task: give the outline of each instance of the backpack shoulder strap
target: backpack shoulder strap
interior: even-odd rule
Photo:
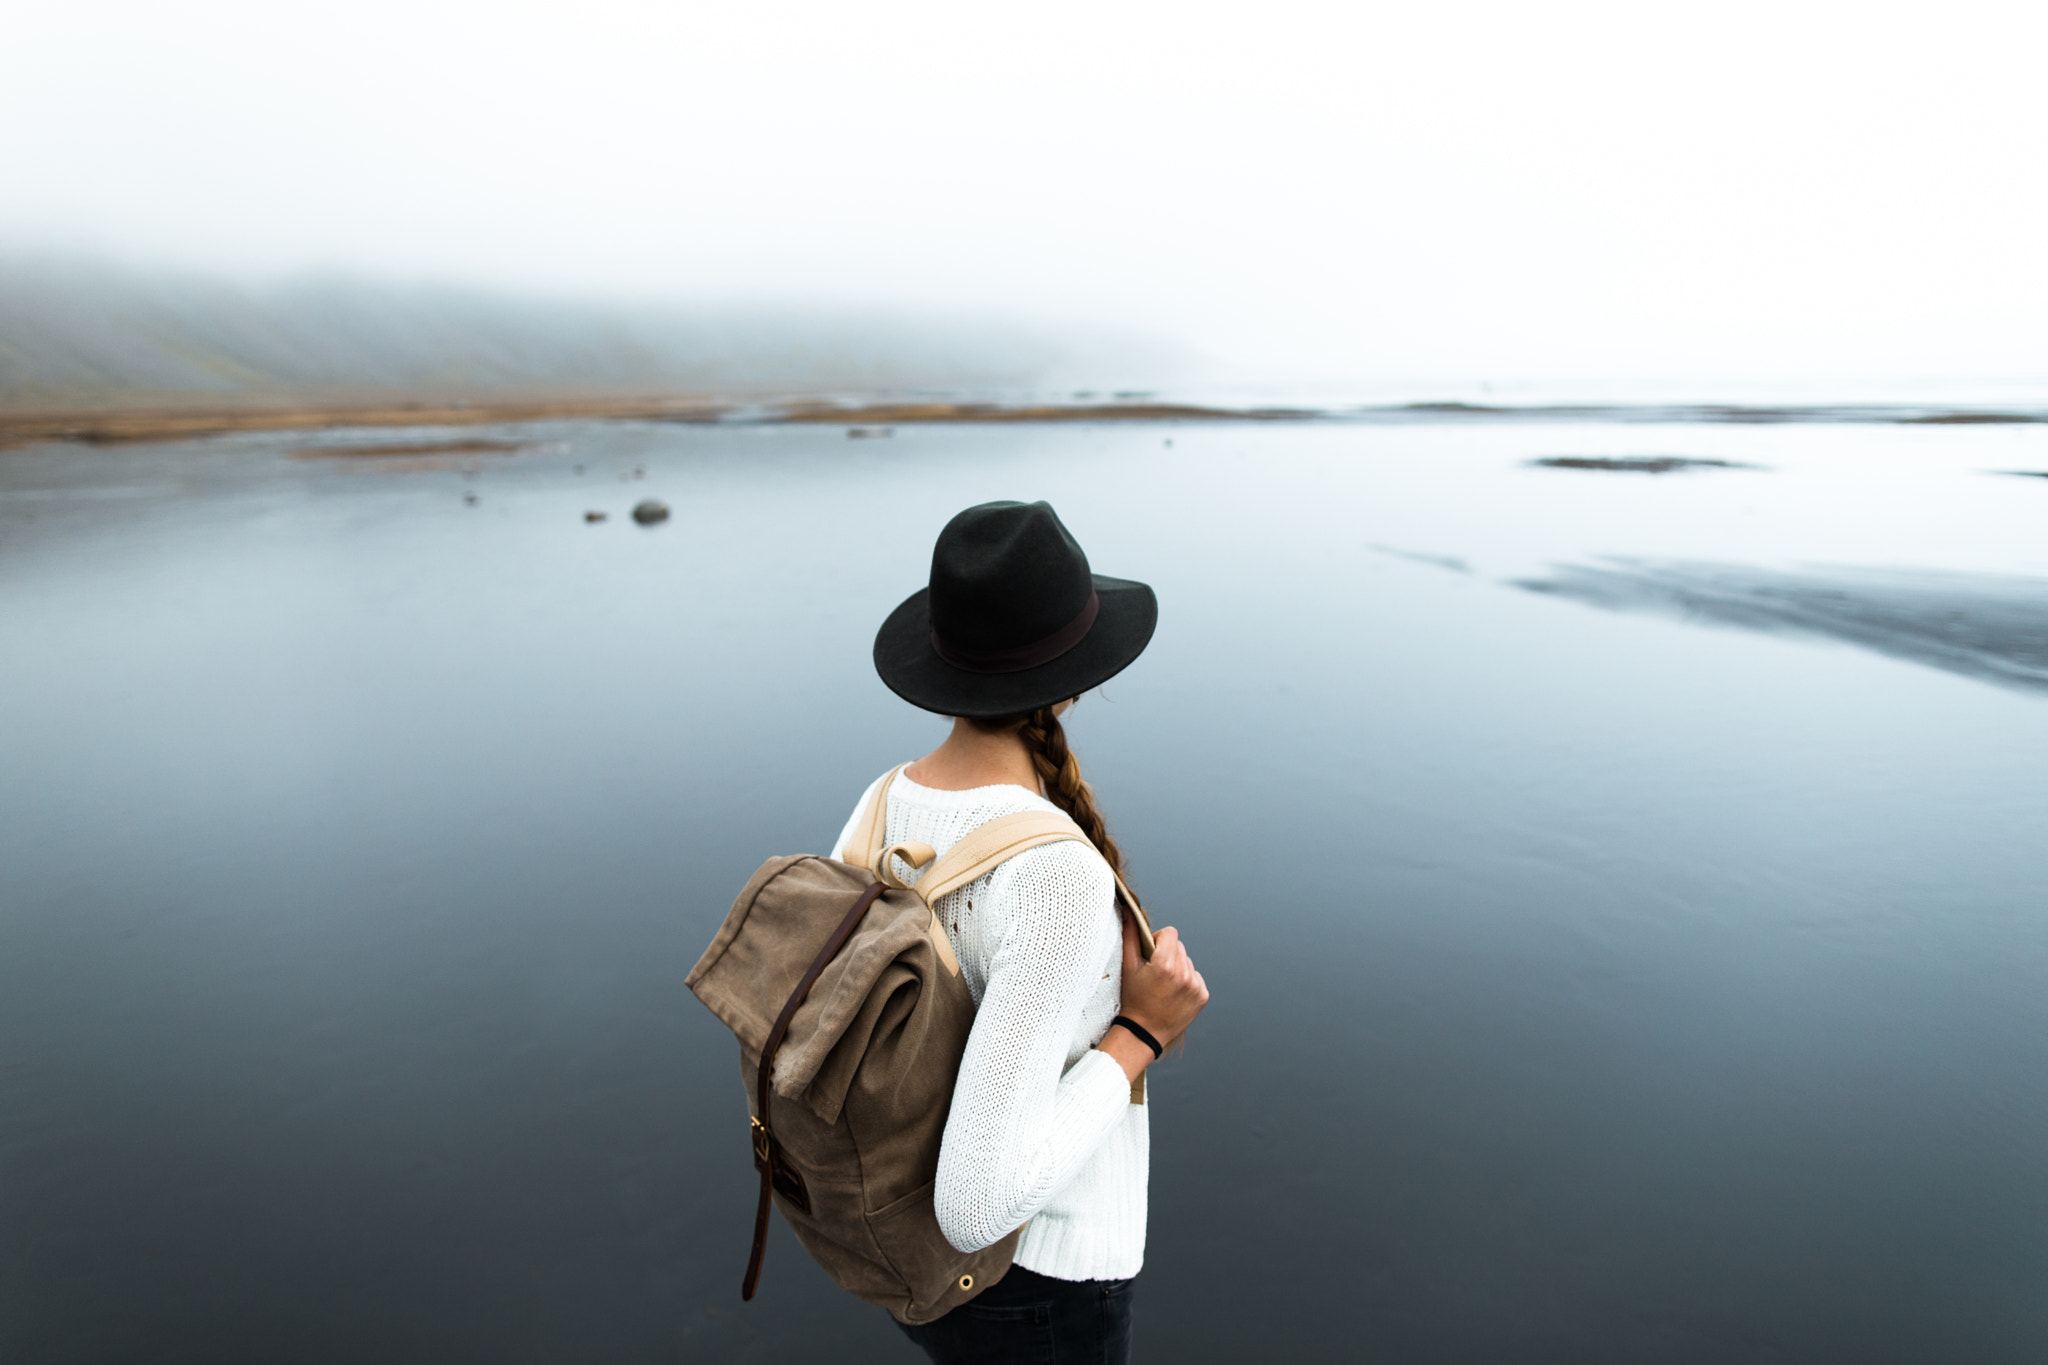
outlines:
[[[929,849],[922,845],[901,850],[914,866],[929,860],[930,866],[911,888],[930,906],[939,898],[972,882],[1006,861],[1030,849],[1054,842],[1076,841],[1093,848],[1092,842],[1071,818],[1058,811],[1025,811],[987,821],[956,842],[944,855],[932,861]],[[1153,950],[1153,934],[1146,915],[1120,876],[1115,877],[1119,898],[1137,924],[1141,954],[1149,960]],[[873,865],[885,882],[903,886],[889,866],[888,854],[899,850],[883,849]],[[910,857],[911,853],[923,853],[923,858]]]
[[[845,862],[873,871],[878,865],[886,839],[888,793],[895,779],[910,765],[906,762],[890,770],[881,780],[842,851]]]

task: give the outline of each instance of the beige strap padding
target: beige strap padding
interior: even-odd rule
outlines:
[[[912,884],[904,882],[894,868],[894,861],[900,857],[914,869],[930,864],[937,855],[930,845],[912,840],[887,846],[879,853],[873,868],[875,875],[884,885],[896,890],[914,890]]]
[[[975,880],[1007,860],[1031,848],[1066,839],[1094,846],[1074,820],[1060,812],[1027,811],[991,820],[971,831],[928,868],[913,888],[930,905],[940,897]],[[1130,911],[1139,934],[1141,956],[1149,961],[1156,945],[1148,917],[1119,874],[1113,874],[1123,905]]]
[[[942,962],[952,976],[958,977],[961,973],[961,967],[948,935],[939,920],[936,910],[932,910],[929,915],[926,932]]]
[[[913,842],[886,848],[887,797],[896,777],[908,767],[908,763],[899,765],[884,776],[844,847],[845,860],[867,869],[886,885],[899,889],[909,889],[893,869],[893,858],[900,855],[914,868],[930,863],[936,854],[928,845]],[[952,976],[960,976],[961,967],[951,943],[933,911],[928,918],[927,933],[941,961]]]
[[[1149,961],[1155,950],[1155,937],[1147,915],[1122,877],[1112,869],[1121,898],[1121,903],[1132,916],[1138,933],[1141,958]]]
[[[980,877],[1006,859],[1041,844],[1067,839],[1090,843],[1083,830],[1061,812],[1028,811],[986,822],[957,843],[913,887],[927,903]],[[885,855],[888,793],[894,781],[909,765],[904,762],[885,775],[846,844],[847,861],[872,870],[887,885],[901,889],[905,886],[889,866]],[[1146,915],[1120,875],[1115,876],[1124,906],[1131,912],[1138,928],[1142,955],[1149,960],[1154,950],[1154,935]],[[910,860],[912,867],[922,867],[928,858]]]
[[[1025,811],[984,822],[959,840],[922,875],[915,890],[929,903],[983,876],[997,866],[1024,851],[1046,843],[1073,840],[1086,841],[1086,837],[1070,818],[1058,812]]]
[[[909,764],[899,764],[884,776],[843,849],[846,862],[875,871],[886,838],[887,795],[895,779]]]
[[[917,883],[906,886],[932,906],[941,897],[980,878],[999,865],[1029,849],[1053,842],[1076,841],[1094,847],[1073,819],[1058,811],[1026,811],[990,820],[971,831],[934,861],[928,845],[904,844],[878,850],[873,866],[879,879],[897,889],[907,889],[890,864],[894,856],[901,856],[914,867],[925,867]],[[1122,904],[1130,911],[1138,931],[1141,955],[1148,960],[1154,951],[1154,936],[1149,920],[1120,875],[1115,877]]]

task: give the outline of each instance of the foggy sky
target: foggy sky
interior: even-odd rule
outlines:
[[[591,298],[923,309],[1156,337],[1201,351],[1231,375],[1302,380],[1988,377],[2048,375],[2048,86],[2037,65],[2048,24],[2025,4],[1031,4],[366,1],[340,5],[214,0],[0,0],[0,247],[51,249],[267,278],[328,269]]]

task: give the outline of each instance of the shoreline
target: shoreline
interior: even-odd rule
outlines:
[[[89,407],[0,410],[0,450],[51,442],[105,446],[192,439],[242,432],[485,425],[562,419],[635,420],[690,424],[722,423],[877,426],[947,423],[1137,421],[1306,421],[1329,415],[1315,410],[1270,408],[1235,409],[1189,404],[1142,402],[1009,405],[985,401],[872,402],[844,404],[813,400],[770,402],[695,397],[593,396],[515,399],[346,401]]]
[[[1925,426],[2048,425],[2048,410],[1876,404],[1783,406],[1618,404],[1495,406],[1439,401],[1321,408],[1224,406],[1148,399],[1106,402],[882,399],[844,402],[783,396],[600,394],[447,396],[340,395],[202,402],[158,401],[32,408],[0,406],[0,451],[49,442],[104,446],[197,439],[236,433],[420,427],[460,427],[570,419],[661,422],[700,425],[844,425],[867,436],[898,425],[1077,423],[1263,423],[1318,422],[1417,425],[1478,423],[1739,425],[1824,424]]]
[[[512,400],[398,399],[381,401],[317,400],[178,405],[170,404],[0,410],[0,451],[44,442],[108,446],[193,439],[243,432],[483,425],[574,418],[715,421],[730,409],[699,400],[635,397],[517,398]]]

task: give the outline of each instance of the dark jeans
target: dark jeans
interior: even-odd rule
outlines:
[[[938,1365],[1119,1365],[1129,1360],[1134,1281],[1065,1281],[1044,1276],[1014,1265],[997,1284],[970,1301],[927,1325],[898,1325]]]

